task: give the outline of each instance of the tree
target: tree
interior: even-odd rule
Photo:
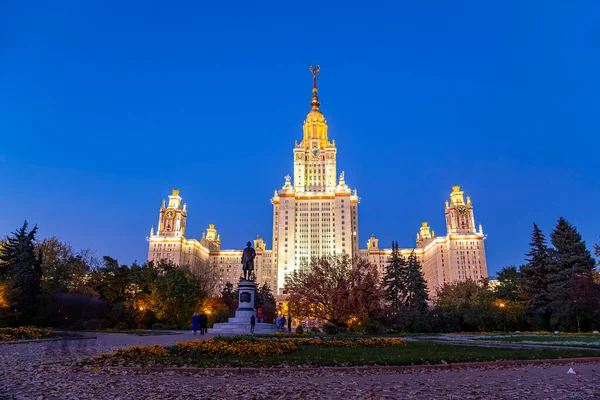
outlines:
[[[521,275],[516,266],[506,266],[501,269],[497,276],[498,285],[495,288],[496,295],[499,299],[513,301],[522,301]]]
[[[393,318],[395,318],[399,315],[402,304],[402,291],[404,278],[404,274],[406,266],[406,261],[399,251],[397,242],[392,242],[392,250],[385,269],[385,274],[383,278],[383,282],[385,290],[385,298],[390,304]]]
[[[265,282],[256,290],[255,297],[255,308],[261,308],[268,304],[275,306],[276,304],[275,298],[269,285]]]
[[[551,240],[554,247],[550,252],[551,260],[548,271],[548,286],[552,312],[551,324],[556,329],[569,330],[574,328],[574,321],[580,327],[580,314],[572,300],[573,281],[575,276],[591,278],[595,266],[595,262],[576,228],[561,217],[551,235]]]
[[[157,266],[159,272],[157,281],[152,296],[158,307],[156,314],[158,318],[173,326],[185,326],[191,322],[191,317],[194,312],[198,310],[207,295],[201,290],[202,285],[198,277],[193,274],[189,269],[174,265],[170,261],[166,262],[160,261]]]
[[[379,288],[376,268],[367,262],[359,259],[352,261],[347,254],[332,256],[326,256],[315,258],[305,267],[291,273],[286,277],[285,289],[288,294],[288,305],[293,315],[300,316],[304,315],[317,317],[323,321],[328,321],[340,326],[346,326],[349,319],[355,315],[365,319],[377,314],[381,307],[383,293]]]
[[[11,306],[18,316],[19,323],[31,323],[37,313],[37,308],[40,292],[42,273],[41,263],[42,257],[42,253],[35,254],[35,235],[37,231],[37,226],[28,232],[28,224],[26,220],[22,226],[9,237],[0,254],[0,278],[9,281],[14,293]]]
[[[530,244],[530,251],[526,254],[527,258],[527,263],[520,269],[523,295],[525,300],[525,304],[534,317],[534,327],[538,329],[546,329],[550,313],[549,305],[550,301],[548,292],[549,288],[548,274],[549,266],[551,259],[544,235],[534,222],[532,237]]]
[[[231,313],[235,312],[236,307],[237,309],[238,294],[237,290],[234,290],[234,286],[231,282],[227,282],[221,291],[220,295],[223,301],[228,308]]]
[[[52,296],[58,293],[65,292],[81,294],[93,294],[86,284],[88,275],[92,268],[91,264],[95,262],[95,258],[90,250],[85,250],[81,252],[75,252],[72,246],[68,243],[62,242],[56,237],[51,237],[40,242],[36,245],[36,249],[44,254],[42,265],[44,279],[42,282],[42,290],[48,296]]]
[[[421,265],[417,259],[413,250],[408,258],[404,276],[404,284],[402,290],[403,301],[404,305],[407,309],[421,313],[427,311],[429,298],[426,281],[425,281],[422,270]]]
[[[462,332],[509,330],[528,330],[529,324],[526,311],[520,302],[496,299],[495,294],[486,286],[472,280],[468,280],[445,285],[438,291],[432,315],[434,319],[433,323],[437,326],[436,330],[447,332]]]
[[[265,281],[258,289],[255,294],[255,309],[261,308],[264,321],[269,322],[273,320],[276,316],[277,312],[277,306],[275,298],[269,285]]]
[[[217,268],[211,265],[208,260],[201,260],[195,265],[190,268],[191,272],[198,277],[200,281],[202,286],[201,288],[203,292],[212,295],[216,294],[216,287],[219,280],[219,274]]]

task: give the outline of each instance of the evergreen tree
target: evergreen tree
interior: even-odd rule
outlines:
[[[406,266],[406,261],[399,251],[397,242],[392,242],[392,251],[385,269],[385,274],[383,280],[385,291],[385,298],[390,302],[394,316],[397,317],[402,306],[402,292],[405,280],[404,277]]]
[[[10,282],[15,292],[14,302],[13,307],[19,316],[20,323],[27,322],[32,322],[37,310],[36,309],[40,292],[42,272],[41,263],[42,255],[40,251],[37,258],[35,252],[35,235],[37,231],[37,226],[28,232],[28,225],[26,220],[22,227],[15,232],[9,237],[0,254],[0,276]]]
[[[269,285],[265,282],[256,290],[255,297],[255,308],[262,308],[264,305],[269,304],[275,306],[276,302],[271,289]]]
[[[551,259],[548,271],[548,286],[552,312],[552,325],[558,329],[572,329],[574,320],[576,317],[579,325],[579,314],[576,315],[576,307],[571,298],[575,276],[590,278],[595,266],[595,262],[576,228],[561,217],[551,235],[551,241],[554,248],[550,251]]]
[[[421,265],[413,251],[408,258],[406,267],[404,273],[404,278],[402,294],[404,301],[404,306],[411,310],[419,312],[427,311],[429,298],[426,281],[425,281]]]
[[[500,272],[498,272],[497,277],[498,285],[495,289],[496,296],[500,299],[511,301],[522,301],[521,291],[522,293],[521,282],[521,276],[519,270],[514,266],[507,266],[502,268]]]
[[[233,289],[235,288],[231,282],[227,282],[224,287],[220,292],[222,300],[231,312],[234,312],[239,292]]]
[[[523,265],[520,270],[523,295],[525,299],[525,304],[536,320],[535,324],[537,328],[546,328],[548,318],[549,314],[548,271],[550,260],[549,250],[547,246],[545,236],[534,222],[532,237],[530,244],[530,251],[526,254],[527,258],[527,264]]]

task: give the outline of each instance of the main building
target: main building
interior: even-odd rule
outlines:
[[[275,191],[271,200],[273,207],[273,249],[267,249],[260,235],[253,241],[256,250],[255,271],[258,283],[267,282],[277,294],[283,294],[285,276],[316,256],[344,253],[366,259],[383,271],[392,249],[379,248],[378,239],[372,234],[365,249],[359,249],[358,218],[359,200],[356,189],[352,190],[346,183],[344,173],[337,174],[336,156],[337,152],[335,140],[329,141],[327,123],[320,109],[317,85],[317,75],[320,70],[318,66],[310,69],[313,75],[313,82],[311,108],[304,123],[302,141],[295,143],[293,151],[294,162],[293,179],[287,174],[283,188]],[[408,256],[413,250],[421,263],[430,294],[443,284],[468,279],[478,280],[487,276],[483,228],[476,229],[472,202],[469,196],[465,197],[459,186],[454,186],[445,207],[446,235],[437,237],[425,221],[418,231],[414,248],[400,249],[403,255]],[[185,238],[187,206],[183,204],[178,190],[173,190],[167,206],[164,200],[160,209],[157,229],[150,230],[148,260],[168,259],[179,265],[189,265],[192,269],[203,264],[219,273],[217,292],[228,282],[237,282],[241,273],[241,250],[221,250],[221,239],[212,223],[199,240]]]

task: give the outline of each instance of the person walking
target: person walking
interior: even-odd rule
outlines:
[[[290,315],[288,313],[288,332],[292,333],[290,332],[292,332],[291,328],[292,322]]]
[[[207,316],[203,311],[199,318],[200,332],[203,336],[207,331],[207,326],[208,320]]]
[[[252,315],[250,320],[251,330],[251,334],[254,334],[255,325],[256,321],[256,319],[254,315]]]
[[[197,312],[194,312],[193,316],[192,317],[192,327],[193,333],[195,336],[199,326],[199,316]]]
[[[285,327],[286,319],[284,315],[282,315],[281,320],[281,324],[282,332],[285,332]]]

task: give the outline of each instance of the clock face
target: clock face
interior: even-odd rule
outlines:
[[[312,156],[316,158],[317,157],[318,157],[320,152],[318,148],[314,148],[312,151]]]
[[[165,215],[167,219],[173,219],[175,216],[175,211],[171,209],[169,211],[168,209]]]
[[[459,205],[456,209],[459,215],[463,216],[467,215],[468,211],[466,207],[463,205]]]

